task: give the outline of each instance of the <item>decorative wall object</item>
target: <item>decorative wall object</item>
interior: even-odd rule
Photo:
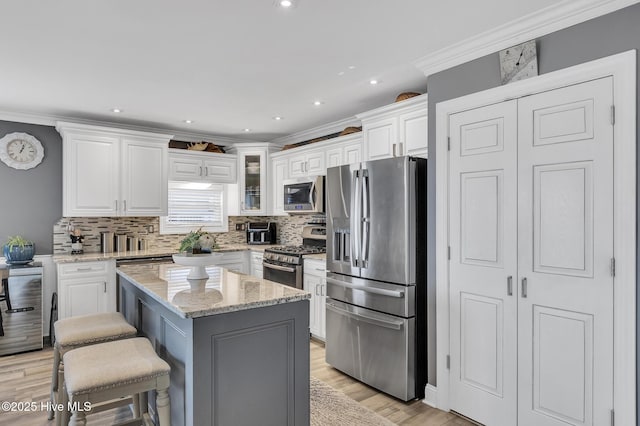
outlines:
[[[506,49],[499,52],[500,62],[501,78],[502,84],[506,84],[510,82],[521,80],[538,75],[536,40],[532,40]]]

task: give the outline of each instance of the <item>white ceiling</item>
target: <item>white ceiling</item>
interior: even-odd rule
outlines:
[[[557,2],[553,0],[472,0],[450,1],[407,0],[299,0],[293,9],[276,8],[276,0],[55,0],[3,0],[1,9],[4,20],[0,29],[0,110],[107,121],[265,141],[351,116],[394,101],[397,94],[406,91],[426,92],[426,76],[411,64],[416,59]],[[376,87],[367,83],[372,77],[381,81]],[[119,115],[109,111],[116,106],[125,110]],[[311,103],[318,99],[325,103],[317,108]],[[280,122],[272,119],[277,115],[285,117]]]

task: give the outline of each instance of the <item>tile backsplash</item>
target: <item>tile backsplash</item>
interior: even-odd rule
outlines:
[[[83,249],[85,253],[100,251],[100,233],[107,231],[122,234],[137,236],[148,241],[148,247],[173,250],[177,251],[184,234],[159,234],[159,217],[95,217],[89,218],[73,217],[71,218],[62,218],[53,226],[53,254],[67,254],[71,252],[70,228],[81,230],[83,237]],[[250,222],[262,222],[269,221],[277,223],[277,243],[285,245],[297,245],[302,244],[302,226],[312,219],[312,215],[294,215],[290,216],[256,217],[245,217],[239,216],[229,217],[229,232],[216,233],[217,240],[219,245],[246,243],[246,231],[235,231],[236,224]]]

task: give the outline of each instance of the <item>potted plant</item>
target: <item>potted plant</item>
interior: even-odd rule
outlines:
[[[219,247],[217,243],[215,235],[205,231],[200,228],[196,231],[191,231],[181,242],[179,250],[181,252],[185,252],[193,254],[210,253]]]
[[[181,242],[179,250],[181,253],[172,255],[174,263],[185,266],[190,266],[191,270],[186,278],[192,283],[192,287],[199,285],[203,286],[205,284],[201,280],[209,279],[205,267],[214,264],[214,258],[222,254],[213,254],[212,251],[219,248],[214,235],[199,228],[197,231],[191,231]]]
[[[19,235],[17,236],[9,237],[3,248],[3,254],[8,264],[13,264],[28,263],[33,260],[33,257],[35,253],[35,246],[34,242],[26,239]]]

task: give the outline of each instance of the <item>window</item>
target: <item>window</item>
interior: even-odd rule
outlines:
[[[160,234],[184,234],[201,227],[204,231],[215,232],[228,232],[228,217],[225,204],[225,187],[221,184],[215,184],[195,182],[168,182],[168,216],[160,218]]]

